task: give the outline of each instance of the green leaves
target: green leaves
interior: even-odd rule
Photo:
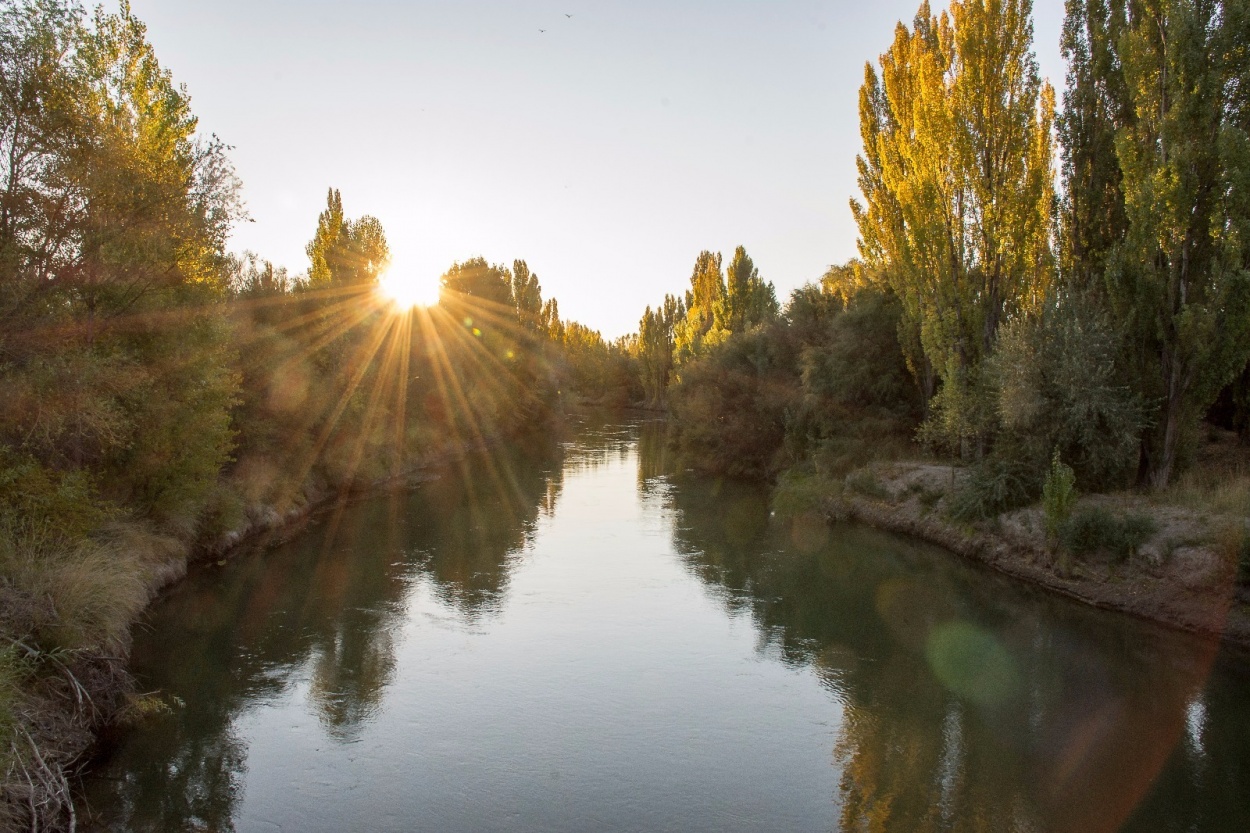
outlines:
[[[932,17],[927,2],[921,6],[911,30],[900,24],[890,49],[880,57],[881,77],[868,65],[859,101],[864,152],[857,160],[864,203],[851,202],[860,233],[860,252],[870,272],[892,288],[904,307],[903,344],[919,343],[927,365],[937,369],[946,385],[962,386],[992,349],[999,325],[1011,316],[1037,307],[1050,285],[1054,265],[1049,243],[1054,196],[1051,166],[1054,93],[1041,82],[1032,52],[1031,4],[1026,0],[970,0],[952,3],[950,14]],[[984,437],[987,425],[972,415],[949,414],[943,423],[960,443]],[[951,390],[947,398],[953,403],[964,394]],[[911,359],[918,376],[921,362]]]
[[[1172,476],[1181,435],[1244,365],[1250,352],[1250,249],[1245,231],[1250,220],[1250,154],[1247,150],[1248,106],[1242,89],[1250,67],[1244,42],[1245,0],[1072,0],[1068,5],[1063,47],[1071,62],[1062,124],[1067,192],[1064,214],[1065,268],[1072,282],[1096,299],[1104,297],[1122,328],[1123,350],[1155,425],[1144,436],[1142,470],[1149,485],[1162,488]]]

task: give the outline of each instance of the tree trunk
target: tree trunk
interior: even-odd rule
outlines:
[[[1183,415],[1184,383],[1175,357],[1165,356],[1165,368],[1167,393],[1161,413],[1161,441],[1156,453],[1150,459],[1148,487],[1156,491],[1164,489],[1169,484],[1174,465],[1182,427]]]

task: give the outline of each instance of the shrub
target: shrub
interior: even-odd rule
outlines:
[[[860,470],[849,475],[846,479],[847,488],[863,496],[879,500],[885,500],[890,497],[890,493],[870,471]]]
[[[739,478],[765,479],[775,475],[781,466],[787,413],[799,395],[790,360],[772,328],[761,328],[735,335],[683,366],[679,383],[671,390],[669,398],[674,438],[683,463],[706,472]]]
[[[1060,526],[1059,537],[1062,544],[1071,552],[1078,555],[1086,555],[1102,551],[1110,553],[1122,561],[1132,556],[1157,530],[1155,522],[1147,516],[1135,513],[1117,517],[1106,510],[1098,507],[1090,507],[1076,513]]]
[[[1028,462],[1038,473],[1045,468],[1048,456],[1056,449],[1071,466],[1086,489],[1099,490],[1124,486],[1136,461],[1144,411],[1140,399],[1123,381],[1115,329],[1106,317],[1086,303],[1062,303],[1051,298],[1038,315],[1017,318],[1002,327],[989,370],[997,391],[997,410],[1001,428],[995,442],[999,453]]]
[[[1056,447],[1052,460],[1051,468],[1043,485],[1042,500],[1048,541],[1056,540],[1061,526],[1070,516],[1077,497],[1074,470],[1061,461],[1058,449]]]
[[[968,476],[950,497],[948,512],[953,519],[965,522],[987,520],[1007,511],[1029,504],[1036,496],[1035,480],[1031,467],[1016,461],[994,457],[987,457],[971,468]]]
[[[813,512],[819,512],[825,500],[840,493],[842,487],[837,482],[829,480],[819,474],[796,470],[788,470],[780,476],[772,497],[772,511],[783,518]]]

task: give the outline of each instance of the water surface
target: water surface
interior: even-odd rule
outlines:
[[[110,831],[386,831],[1242,831],[1250,829],[1250,671],[1244,659],[1218,655],[1209,642],[1059,599],[963,564],[949,553],[860,527],[772,519],[763,490],[670,474],[659,425],[586,424],[569,438],[524,452],[495,450],[453,467],[420,489],[336,508],[288,543],[198,572],[153,608],[135,642],[134,663],[142,685],[182,705],[123,737],[87,784],[92,811]]]

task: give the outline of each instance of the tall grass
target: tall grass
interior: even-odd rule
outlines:
[[[1186,472],[1171,486],[1156,497],[1161,502],[1201,512],[1227,516],[1250,517],[1250,470],[1240,465],[1193,468]]]

